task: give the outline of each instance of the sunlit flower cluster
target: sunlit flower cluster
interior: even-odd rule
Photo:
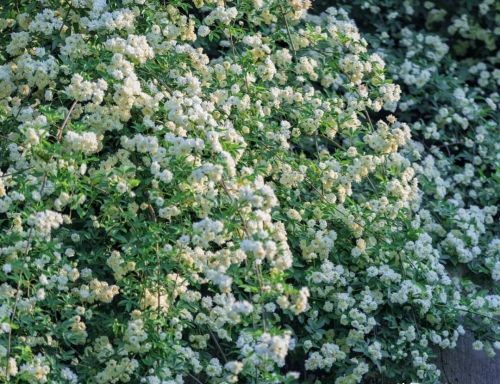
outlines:
[[[486,136],[493,126],[487,117],[477,122],[487,104],[491,110],[499,96],[491,93],[481,107],[472,99],[480,91],[462,86],[453,107],[444,104],[431,123],[399,120],[397,107],[406,112],[416,105],[386,73],[400,63],[383,52],[374,53],[344,10],[332,8],[315,16],[308,0],[268,0],[170,2],[135,0],[8,1],[0,5],[0,135],[0,381],[19,383],[138,383],[161,384],[206,383],[359,383],[379,379],[436,383],[441,373],[433,361],[434,348],[454,347],[464,329],[460,321],[468,310],[491,318],[500,311],[500,296],[464,285],[445,266],[443,255],[466,265],[475,259],[496,280],[500,279],[499,242],[483,243],[497,214],[494,204],[468,204],[485,199],[479,166],[487,161]],[[402,83],[423,89],[437,72],[448,47],[438,36],[420,37],[410,29],[403,31],[401,45],[408,48]],[[410,139],[412,129],[442,140],[439,133],[455,123],[463,130],[478,123],[476,144],[464,143],[476,156],[450,179],[450,162],[437,147],[428,152]],[[436,189],[454,211],[448,217],[423,200],[417,178],[436,180]],[[489,88],[499,74],[478,64],[469,70]],[[425,54],[435,65],[422,75],[412,61]],[[468,37],[466,20],[456,21],[449,33]],[[484,338],[473,347],[490,351],[499,346]],[[498,325],[490,321],[491,339],[499,334]],[[453,222],[448,224],[435,219],[436,214]],[[474,40],[490,41],[474,34]]]

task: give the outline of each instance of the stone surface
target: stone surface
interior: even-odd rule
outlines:
[[[471,344],[474,340],[470,335],[467,334],[458,340],[456,348],[451,350],[443,350],[441,357],[440,368],[442,372],[441,382],[444,384],[500,384],[500,352],[493,358],[488,358],[483,351],[476,351],[472,349]]]

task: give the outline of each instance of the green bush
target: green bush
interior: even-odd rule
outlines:
[[[445,68],[444,56],[431,58],[439,67],[414,95],[411,83],[396,115],[409,122],[418,139],[411,140],[410,126],[393,116],[402,89],[390,80],[404,68],[404,51],[387,53],[377,31],[368,34],[370,48],[345,11],[333,9],[319,15],[309,14],[309,0],[170,1],[122,0],[7,0],[0,5],[0,249],[2,260],[0,295],[0,373],[3,381],[15,383],[296,383],[439,382],[439,372],[433,359],[436,347],[454,347],[465,322],[474,320],[477,347],[499,347],[497,321],[500,299],[487,284],[480,288],[469,276],[498,274],[498,241],[493,241],[493,201],[495,181],[486,154],[496,143],[473,146],[487,164],[469,176],[467,162],[426,147],[447,143],[451,122],[442,122],[425,138],[434,117],[449,118],[439,111],[438,102],[453,116],[450,94],[427,101],[428,86],[444,89],[434,77]],[[496,73],[492,70],[487,83],[471,87],[481,106],[480,118],[492,122]],[[464,264],[470,270],[460,279],[448,266],[448,260]],[[415,123],[416,102],[427,108],[430,118]],[[491,133],[494,127],[473,115],[471,121]],[[469,38],[470,43],[496,41],[483,35]],[[437,37],[430,43],[437,52],[446,50]],[[470,249],[474,260],[463,260],[460,251]],[[469,241],[478,233],[478,244],[459,245]],[[428,197],[434,192],[441,197],[437,203]],[[451,148],[459,157],[471,153]],[[462,54],[473,46],[460,44]],[[420,39],[410,32],[404,39]],[[444,185],[432,185],[441,176]]]

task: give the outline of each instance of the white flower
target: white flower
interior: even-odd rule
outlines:
[[[96,134],[93,132],[87,132],[79,133],[72,131],[67,131],[64,138],[64,141],[72,151],[85,153],[86,154],[91,154],[95,153],[99,151],[99,141]]]
[[[201,25],[198,29],[198,36],[202,37],[206,37],[210,33],[210,29],[209,27],[205,25]]]

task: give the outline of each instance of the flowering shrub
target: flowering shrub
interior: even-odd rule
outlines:
[[[439,239],[445,229],[436,227],[430,208],[422,211],[416,176],[430,169],[412,161],[419,152],[410,137],[410,127],[389,113],[398,103],[401,91],[386,75],[384,59],[372,52],[346,13],[333,9],[316,17],[308,13],[310,1],[257,0],[172,2],[136,0],[9,1],[0,4],[0,134],[0,252],[2,259],[0,294],[0,373],[2,380],[15,383],[127,383],[170,384],[193,383],[357,383],[375,380],[437,382],[440,374],[432,359],[435,347],[453,347],[464,329],[460,323],[465,314],[480,313],[490,332],[478,340],[485,345],[499,332],[493,316],[499,311],[500,298],[453,277],[445,267],[442,251],[454,247],[468,229],[458,224],[453,238]],[[480,230],[494,218],[493,208],[468,208],[456,213],[462,224],[466,215]],[[492,248],[485,266],[499,258]]]
[[[403,88],[402,97],[395,111],[400,118],[410,124],[414,142],[406,155],[413,160],[422,193],[422,208],[419,214],[422,227],[433,239],[433,244],[454,276],[461,276],[456,282],[463,285],[475,312],[487,316],[492,308],[476,295],[483,290],[498,294],[498,282],[500,278],[500,257],[498,227],[498,140],[492,139],[498,136],[498,118],[500,72],[495,66],[498,62],[498,19],[499,4],[491,0],[479,1],[462,1],[452,4],[445,1],[426,2],[412,1],[363,1],[345,2],[346,8],[362,29],[370,43],[388,64],[388,72]],[[498,324],[493,326],[487,322],[477,329],[477,336],[483,340],[476,343],[474,348],[484,349],[488,355],[495,355],[491,344],[498,339]],[[464,319],[469,327],[477,328],[477,316]]]

